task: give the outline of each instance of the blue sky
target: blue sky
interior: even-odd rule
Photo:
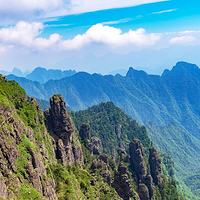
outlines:
[[[106,72],[121,68],[127,69],[131,64],[136,68],[142,68],[142,62],[130,63],[124,66],[108,67],[109,66],[98,68],[86,67],[89,65],[87,60],[80,66],[69,61],[74,57],[80,59],[87,56],[89,61],[92,56],[100,57],[110,53],[117,55],[131,54],[133,52],[143,52],[148,49],[159,51],[165,48],[172,49],[175,45],[182,46],[183,48],[200,46],[200,14],[199,10],[200,2],[196,0],[185,1],[177,0],[161,1],[163,0],[126,0],[122,1],[116,0],[103,1],[92,0],[32,0],[27,2],[22,0],[17,1],[13,0],[0,0],[0,70],[11,70],[14,66],[23,70],[32,69],[38,66],[42,66],[48,68],[61,68],[65,69],[70,68],[70,64],[76,70],[82,70],[90,72]],[[199,63],[200,61],[194,58],[188,61]],[[151,67],[154,63],[156,66],[160,65],[151,59]],[[162,67],[165,59],[163,54],[163,62],[159,62]],[[150,65],[143,63],[146,70]],[[148,62],[148,55],[143,53]],[[176,59],[185,59],[181,56]],[[63,62],[63,66],[58,65]],[[156,73],[156,70],[152,71],[152,73]],[[150,66],[148,71],[151,72]],[[67,60],[65,65],[64,60]]]

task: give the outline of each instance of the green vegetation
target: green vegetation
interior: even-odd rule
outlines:
[[[112,155],[116,155],[119,147],[124,146],[126,149],[129,145],[130,141],[134,138],[138,138],[142,143],[145,148],[145,151],[148,155],[148,149],[151,145],[151,142],[147,134],[147,132],[144,126],[139,126],[136,121],[129,118],[124,111],[115,106],[112,102],[102,103],[97,106],[94,106],[86,110],[75,112],[72,111],[70,114],[78,130],[79,130],[81,123],[89,123],[91,131],[91,136],[100,138],[101,142],[102,142],[103,152]]]
[[[115,190],[108,185],[108,184],[104,182],[99,177],[95,184],[92,185],[91,182],[95,182],[95,178],[89,174],[86,170],[78,168],[74,166],[74,167],[69,166],[65,167],[62,165],[58,164],[56,165],[51,165],[50,167],[53,173],[55,181],[56,181],[57,185],[56,189],[57,195],[59,199],[89,199],[93,200],[98,199],[120,199],[117,194]],[[105,192],[106,189],[106,194]]]

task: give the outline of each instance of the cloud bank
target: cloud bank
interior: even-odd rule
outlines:
[[[11,48],[27,48],[34,51],[49,50],[49,48],[63,51],[64,50],[76,50],[90,44],[103,44],[108,46],[112,48],[125,46],[132,45],[141,47],[142,46],[150,46],[155,44],[161,38],[160,34],[152,33],[150,34],[146,33],[145,29],[140,28],[140,29],[134,31],[130,29],[128,32],[122,33],[122,30],[114,27],[106,26],[102,24],[98,24],[94,25],[87,30],[84,34],[75,36],[74,39],[62,40],[62,36],[56,33],[50,35],[49,38],[44,38],[40,37],[41,34],[45,27],[42,23],[37,22],[29,23],[23,21],[16,23],[16,25],[12,27],[4,28],[0,29],[0,46],[7,48],[13,47]]]

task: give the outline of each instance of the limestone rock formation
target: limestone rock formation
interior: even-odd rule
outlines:
[[[131,165],[132,163],[137,176],[138,188],[138,192],[141,200],[151,200],[153,196],[154,189],[153,180],[151,175],[150,172],[147,171],[147,168],[144,159],[144,154],[143,147],[140,141],[136,139],[134,139],[133,142],[131,142],[129,150],[130,151],[130,155]]]
[[[142,183],[140,183],[138,187],[138,192],[141,200],[149,200],[150,199],[148,187],[144,184]]]
[[[83,141],[84,139],[84,143],[86,147],[90,152],[91,155],[100,155],[101,153],[101,143],[99,139],[99,138],[96,137],[90,138],[90,128],[89,124],[85,123],[83,123],[80,128],[79,132],[79,136],[80,136]]]
[[[52,200],[57,198],[55,191],[56,186],[53,178],[51,172],[47,177],[47,172],[44,163],[44,159],[49,162],[54,162],[49,157],[47,150],[41,145],[39,141],[36,142],[34,136],[33,129],[27,127],[17,116],[15,108],[9,109],[8,107],[0,105],[0,114],[1,118],[0,129],[0,171],[0,197],[7,199],[14,198],[16,194],[20,193],[20,188],[24,186],[25,180],[41,194],[47,199]],[[36,125],[39,125],[39,112],[35,119]],[[27,104],[32,105],[34,100],[30,100]],[[45,132],[44,130],[43,137],[46,138]]]
[[[147,172],[146,165],[144,159],[144,154],[143,147],[140,141],[135,139],[130,145],[130,152],[131,162],[133,163],[134,167],[135,170],[137,175],[138,175],[138,179],[141,180],[146,176]]]
[[[52,135],[56,142],[56,157],[61,160],[62,164],[68,164],[72,166],[76,162],[79,166],[83,166],[84,162],[83,155],[80,143],[78,137],[77,133],[71,119],[67,113],[65,103],[62,98],[61,95],[54,95],[54,96],[50,98],[50,109],[45,112],[46,122],[49,131],[51,135]]]
[[[83,123],[80,128],[79,134],[81,138],[81,139],[85,140],[83,139],[88,139],[89,141],[90,137],[90,128],[89,124],[85,123]]]
[[[99,139],[100,138],[95,137],[93,138],[91,138],[91,142],[90,151],[93,155],[100,155],[101,153],[101,143]]]
[[[121,162],[117,170],[115,170],[114,175],[114,181],[112,185],[115,189],[119,195],[121,197],[125,200],[129,200],[133,195],[132,187],[130,181],[130,175],[129,175],[127,167]]]
[[[110,186],[112,182],[112,176],[110,171],[110,167],[108,163],[108,158],[106,154],[101,154],[98,158],[93,161],[90,167],[90,170],[93,175],[98,168],[99,172],[105,182],[106,181]]]
[[[149,150],[149,162],[151,170],[151,174],[153,178],[154,182],[156,185],[160,185],[162,182],[162,178],[161,163],[161,159],[158,154],[155,148],[153,147],[152,146]]]

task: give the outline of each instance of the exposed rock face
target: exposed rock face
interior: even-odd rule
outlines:
[[[152,146],[149,150],[150,154],[149,155],[149,162],[151,170],[151,174],[153,178],[154,182],[156,185],[160,185],[162,183],[162,179],[161,164],[161,159],[158,154],[155,148],[153,147]]]
[[[119,148],[117,151],[120,157],[120,160],[124,160],[126,156],[126,150],[123,148]]]
[[[131,160],[134,166],[136,172],[138,176],[138,179],[141,180],[142,180],[144,176],[145,177],[147,173],[146,166],[144,159],[144,154],[143,147],[139,140],[137,140],[133,141],[130,145],[130,152]]]
[[[96,169],[98,169],[100,173],[100,174],[105,181],[106,181],[110,186],[112,182],[112,178],[109,165],[108,164],[108,158],[106,154],[103,154],[98,157],[100,158],[95,159],[91,165],[90,170],[93,173],[95,173]]]
[[[142,183],[140,184],[139,184],[138,188],[138,192],[141,200],[149,200],[150,199],[148,187],[144,184]]]
[[[121,125],[115,127],[115,132],[118,138],[120,139],[121,135]]]
[[[7,199],[7,188],[4,178],[3,180],[3,176],[0,172],[0,198]]]
[[[14,114],[16,114],[16,111],[13,107],[11,111],[7,108],[0,106],[0,114],[1,118],[0,129],[0,178],[0,197],[7,199],[14,198],[17,193],[19,192],[19,188],[23,186],[25,180],[31,185],[40,193],[46,198],[52,200],[57,199],[55,191],[56,186],[52,175],[47,178],[46,168],[44,164],[44,158],[50,162],[49,156],[46,150],[42,145],[40,146],[38,141],[37,145],[34,141],[31,145],[30,141],[33,141],[34,135],[32,128],[27,128],[24,124],[20,119],[14,117]],[[28,156],[24,157],[23,161],[19,160],[20,157],[23,158],[23,149]],[[34,119],[37,125],[39,117]],[[45,132],[44,130],[43,137],[46,138]],[[34,149],[34,145],[38,147],[38,149]],[[32,104],[32,100],[28,103]],[[13,192],[15,189],[15,195]]]
[[[99,139],[100,138],[95,137],[93,138],[91,138],[91,142],[90,151],[93,155],[100,155],[101,151],[101,143]]]
[[[83,141],[84,139],[84,143],[86,147],[90,152],[91,155],[100,155],[101,151],[101,143],[99,139],[99,138],[96,137],[90,138],[90,128],[89,124],[85,123],[83,123],[80,128],[79,132],[79,136],[80,136]]]
[[[151,176],[150,172],[147,171],[147,168],[144,159],[144,154],[143,147],[139,140],[136,139],[132,142],[131,142],[129,150],[130,152],[130,158],[131,162],[133,165],[137,176],[138,182],[138,192],[141,200],[151,200],[153,196],[154,187],[153,182],[152,176]]]
[[[81,138],[81,139],[85,140],[83,139],[88,139],[89,141],[90,137],[90,128],[89,124],[85,123],[83,123],[80,128],[79,134]]]
[[[121,162],[117,170],[115,170],[114,175],[114,181],[112,185],[115,189],[119,195],[121,197],[125,200],[129,200],[131,196],[132,197],[133,197],[133,193],[132,188],[130,182],[130,175],[129,175],[127,167]]]
[[[54,96],[50,98],[50,106],[49,110],[45,113],[47,124],[49,131],[52,135],[54,138],[56,142],[56,153],[57,159],[61,160],[62,164],[68,164],[72,166],[76,163],[80,165],[78,166],[83,166],[84,163],[82,151],[80,143],[78,139],[78,136],[71,119],[67,113],[65,103],[62,98],[61,95],[54,95]]]

